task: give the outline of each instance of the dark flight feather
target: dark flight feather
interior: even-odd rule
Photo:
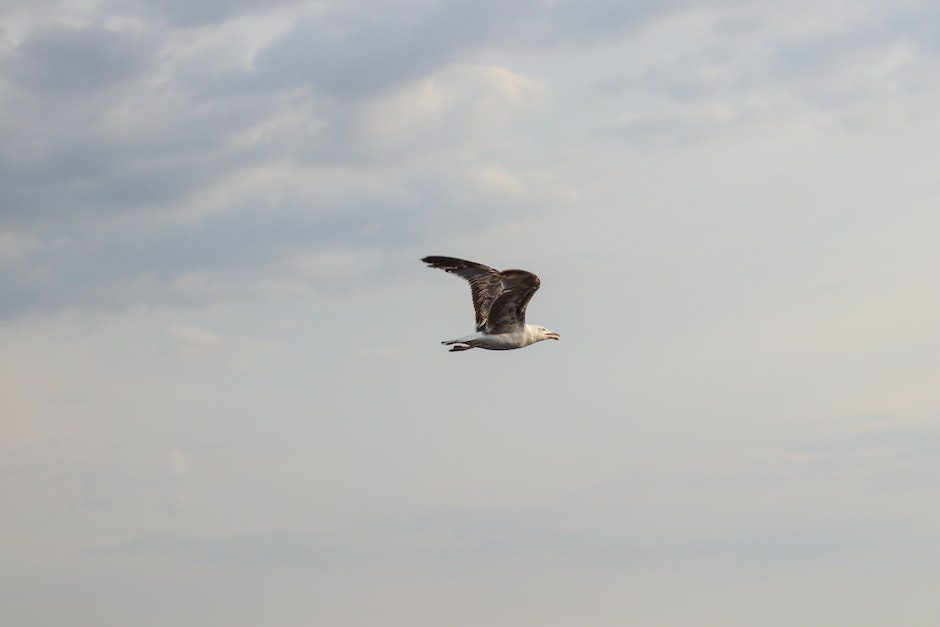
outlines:
[[[505,333],[520,330],[525,324],[525,314],[527,305],[541,284],[535,274],[523,270],[509,269],[501,272],[483,264],[445,256],[429,256],[422,259],[429,267],[438,268],[463,278],[470,284],[476,319],[476,330],[489,334]]]

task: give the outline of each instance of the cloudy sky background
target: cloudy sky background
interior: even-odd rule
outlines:
[[[23,626],[589,625],[728,626],[936,625],[940,564],[940,348],[939,233],[940,12],[931,2],[536,1],[7,0],[0,2],[0,479],[0,623]],[[509,353],[446,354],[437,342],[472,329],[467,286],[416,262],[424,254],[448,254],[538,272],[544,285],[529,308],[529,320],[562,332],[563,340]]]

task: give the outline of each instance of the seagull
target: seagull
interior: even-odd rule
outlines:
[[[470,284],[476,319],[476,333],[441,343],[452,347],[449,352],[465,351],[474,348],[493,350],[508,350],[521,348],[546,339],[559,340],[561,335],[542,326],[525,324],[526,305],[540,286],[539,278],[534,274],[523,270],[511,269],[500,272],[483,264],[445,256],[428,256],[420,260],[433,268],[438,268],[467,280]]]

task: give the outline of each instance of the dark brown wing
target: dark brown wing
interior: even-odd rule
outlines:
[[[485,332],[491,334],[521,331],[525,324],[525,314],[527,305],[540,285],[539,279],[535,274],[521,270],[506,270],[499,274],[502,285],[502,292],[491,306]]]
[[[503,283],[500,272],[483,264],[450,257],[438,256],[429,256],[420,260],[430,267],[442,269],[465,279],[470,283],[475,314],[477,331],[485,331],[492,306],[503,291]]]

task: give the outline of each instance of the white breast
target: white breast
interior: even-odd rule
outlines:
[[[506,350],[524,347],[531,343],[526,337],[524,333],[506,333],[502,334],[484,334],[475,341],[478,346],[492,350]]]

